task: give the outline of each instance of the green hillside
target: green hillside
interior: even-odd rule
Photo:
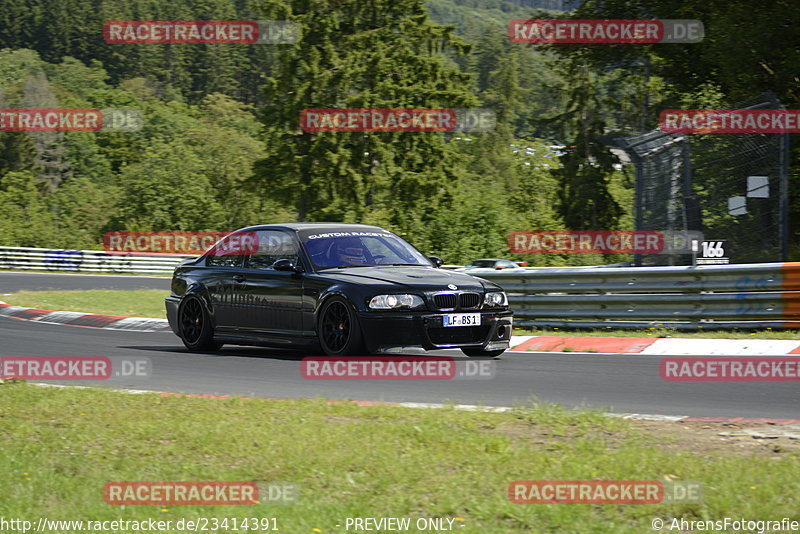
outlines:
[[[466,33],[470,27],[487,25],[501,27],[505,27],[510,20],[529,18],[537,8],[532,6],[547,4],[541,0],[427,0],[426,5],[432,19],[441,24],[456,25],[458,33]]]

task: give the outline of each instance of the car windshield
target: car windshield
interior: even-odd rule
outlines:
[[[382,265],[398,265],[431,266],[430,261],[412,246],[394,234],[384,231],[362,231],[313,230],[300,232],[300,239],[316,268],[322,269]]]
[[[495,260],[476,260],[471,263],[472,268],[473,267],[484,268],[491,268],[495,266]]]

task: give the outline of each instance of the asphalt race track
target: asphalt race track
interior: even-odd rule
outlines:
[[[496,362],[496,375],[493,379],[436,381],[304,381],[300,372],[301,353],[259,348],[227,346],[217,355],[188,353],[174,334],[118,331],[39,323],[0,316],[0,356],[101,356],[151,359],[153,374],[147,378],[64,383],[146,390],[273,397],[348,399],[403,402],[452,402],[493,406],[510,406],[534,399],[561,404],[569,408],[591,407],[619,413],[794,419],[800,417],[800,390],[797,382],[667,382],[659,377],[658,367],[661,356],[630,354],[609,355],[569,353],[506,353]],[[9,293],[19,289],[160,288],[167,290],[170,279],[101,276],[0,273],[0,293]],[[459,351],[439,351],[432,354],[463,359]]]

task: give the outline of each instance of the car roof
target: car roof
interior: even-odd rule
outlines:
[[[280,223],[256,225],[240,229],[240,231],[266,229],[272,229],[279,228],[297,231],[312,229],[322,229],[326,228],[330,229],[349,230],[373,230],[388,231],[383,228],[377,226],[352,223],[328,222],[302,222],[298,223]]]

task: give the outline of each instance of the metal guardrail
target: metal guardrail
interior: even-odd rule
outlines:
[[[59,271],[136,273],[143,274],[171,274],[177,264],[184,260],[196,256],[186,255],[161,255],[157,254],[139,255],[123,253],[108,253],[103,251],[85,250],[46,249],[25,247],[0,247],[0,269],[38,270]]]
[[[510,272],[487,272],[475,275],[495,282],[508,292],[511,306],[515,313],[515,323],[526,326],[555,327],[631,327],[638,328],[659,326],[690,329],[711,328],[800,328],[800,263],[770,263],[688,267],[534,268]]]
[[[176,266],[184,260],[197,257],[195,255],[155,254],[138,255],[130,253],[109,253],[104,251],[88,250],[49,249],[25,247],[0,247],[0,269],[64,271],[132,273],[145,274],[172,274]],[[442,268],[454,269],[464,267],[459,265],[443,265]]]
[[[527,268],[510,271],[481,270],[467,273],[495,282],[507,291],[517,324],[522,326],[596,328],[642,328],[660,326],[685,329],[718,328],[800,328],[800,263],[769,263],[687,267],[617,267]],[[98,251],[47,249],[23,247],[0,247],[0,268],[31,270],[171,274],[178,263],[194,256],[186,255],[139,255]],[[442,268],[457,268],[461,266],[446,265]]]

